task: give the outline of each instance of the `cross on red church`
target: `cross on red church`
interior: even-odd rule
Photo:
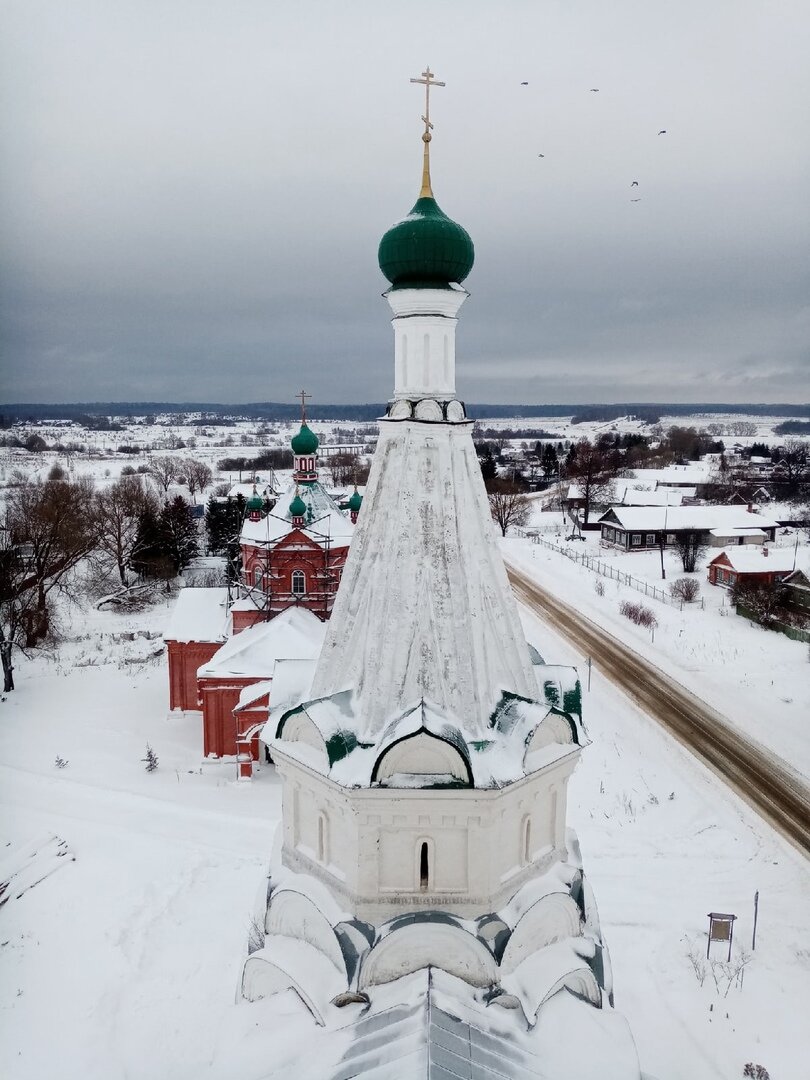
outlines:
[[[295,395],[297,399],[299,396],[301,400],[302,418],[303,423],[306,419],[306,414],[305,410],[306,406],[306,399],[312,398],[312,395],[307,393],[302,389],[299,393]]]

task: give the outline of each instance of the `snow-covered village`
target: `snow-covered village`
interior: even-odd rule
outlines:
[[[0,1073],[10,1080],[801,1080],[808,1075],[810,982],[810,344],[807,316],[808,156],[794,131],[810,96],[810,17],[802,5],[761,3],[568,5],[413,4],[394,13],[374,6],[148,3],[6,4],[2,117],[10,162],[0,201],[4,229],[0,433]],[[775,206],[765,186],[776,172],[783,191]],[[761,143],[752,162],[747,122]]]

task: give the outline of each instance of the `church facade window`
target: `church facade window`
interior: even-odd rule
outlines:
[[[428,840],[422,840],[419,846],[419,887],[420,891],[428,891],[430,887],[430,845]]]
[[[329,862],[328,844],[328,822],[325,814],[321,811],[318,815],[318,820],[317,825],[318,829],[317,838],[317,857],[319,862],[326,864]]]
[[[292,574],[292,591],[294,595],[300,596],[305,595],[307,591],[306,578],[304,572],[300,570],[295,570]]]
[[[260,588],[262,586],[263,578],[263,569],[259,566],[255,566],[253,570],[253,581],[254,587]]]

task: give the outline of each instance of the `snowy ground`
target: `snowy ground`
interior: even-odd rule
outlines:
[[[529,540],[509,538],[501,543],[505,556],[538,581],[698,695],[737,726],[810,777],[810,739],[806,730],[810,709],[810,669],[808,645],[761,628],[736,615],[728,602],[727,590],[708,584],[704,564],[721,549],[711,549],[694,577],[700,582],[702,600],[678,609],[596,573],[559,553]],[[598,534],[588,534],[588,541],[566,544],[562,536],[543,534],[543,539],[581,553],[588,552],[604,563],[658,587],[684,576],[675,552],[665,553],[666,581],[662,583],[658,551],[626,553],[598,546]],[[623,600],[639,601],[654,612],[659,624],[653,633],[628,621],[618,610]],[[799,548],[799,566],[809,561],[806,540]],[[600,597],[595,587],[601,580],[605,593]],[[777,538],[792,545],[795,536]],[[559,515],[543,515],[559,522]]]
[[[73,609],[58,657],[18,663],[18,689],[0,703],[1,851],[9,861],[35,840],[44,880],[0,909],[2,969],[0,988],[0,1073],[11,1080],[97,1080],[258,1079],[314,1036],[300,1006],[286,996],[257,1005],[234,1003],[255,895],[261,890],[280,810],[279,789],[271,768],[246,786],[200,768],[200,733],[195,718],[168,719],[165,659],[153,656],[157,639],[127,634],[161,629],[168,613],[164,605],[142,615],[95,614]],[[570,823],[578,830],[613,958],[618,1005],[631,1022],[646,1073],[661,1080],[739,1078],[747,1060],[765,1064],[774,1080],[804,1078],[810,1042],[806,1026],[796,1022],[810,982],[806,928],[810,919],[810,874],[806,863],[665,734],[595,673],[585,712],[593,740],[571,784]],[[761,891],[757,948],[741,989],[717,993],[711,973],[700,987],[687,957],[692,941],[697,955],[705,950],[706,912],[717,909],[738,914],[736,943],[750,947],[753,893]],[[546,625],[526,616],[527,633],[547,659],[564,662],[579,660]],[[64,840],[76,860],[56,857],[45,842],[54,834]],[[159,768],[150,775],[141,762],[148,740],[160,758]]]

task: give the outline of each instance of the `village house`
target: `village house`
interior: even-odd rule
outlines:
[[[743,583],[775,585],[783,581],[793,570],[795,555],[792,548],[778,548],[740,546],[720,552],[708,565],[708,577],[711,584],[728,587]]]
[[[728,505],[692,505],[688,506],[628,507],[613,506],[599,518],[603,542],[630,551],[675,545],[679,535],[697,533],[705,543],[711,546],[724,546],[773,540],[779,523],[746,507]]]

